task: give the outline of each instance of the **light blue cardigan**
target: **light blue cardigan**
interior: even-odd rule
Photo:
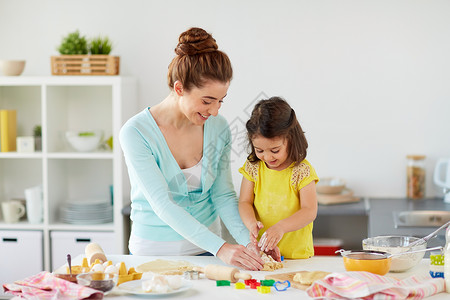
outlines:
[[[139,237],[155,241],[175,241],[185,238],[199,247],[216,255],[218,250],[225,242],[222,238],[209,231],[207,227],[219,216],[235,240],[242,245],[247,245],[249,241],[249,233],[239,216],[236,194],[232,182],[230,167],[231,135],[227,121],[221,116],[209,117],[204,126],[204,140],[201,182],[202,188],[200,192],[189,192],[184,175],[170,151],[165,139],[148,108],[145,109],[127,121],[121,129],[120,134],[120,143],[124,153],[131,184],[131,207],[132,233]]]

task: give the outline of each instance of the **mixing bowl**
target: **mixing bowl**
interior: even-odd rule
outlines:
[[[364,250],[369,250],[386,252],[391,254],[395,254],[412,250],[419,250],[426,249],[427,245],[426,241],[417,244],[412,247],[408,247],[409,244],[415,241],[419,240],[419,238],[408,236],[376,236],[378,237],[367,238],[362,241],[362,245]],[[426,252],[418,252],[416,253],[410,253],[392,257],[392,261],[390,269],[391,272],[403,272],[417,265],[421,260]]]

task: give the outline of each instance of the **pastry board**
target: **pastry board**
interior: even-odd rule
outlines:
[[[267,280],[271,280],[280,281],[282,282],[286,280],[290,281],[291,287],[303,290],[305,290],[311,286],[309,285],[300,284],[299,282],[296,282],[293,280],[294,276],[298,273],[302,273],[307,272],[309,271],[296,271],[298,272],[282,273],[266,275],[265,278]]]

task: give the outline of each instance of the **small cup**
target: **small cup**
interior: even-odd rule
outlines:
[[[3,216],[5,222],[8,223],[17,223],[21,217],[25,215],[25,207],[20,201],[14,200],[9,200],[11,201],[6,201],[1,203]]]

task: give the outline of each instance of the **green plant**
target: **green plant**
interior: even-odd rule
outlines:
[[[36,125],[33,129],[33,133],[34,137],[41,137],[42,134],[41,127],[40,125]]]
[[[102,54],[103,55],[107,55],[111,52],[112,48],[112,44],[108,37],[104,37],[98,36],[100,37],[93,38],[90,42],[89,46],[89,50],[91,54],[96,55]]]
[[[77,29],[77,31],[70,33],[65,37],[63,39],[61,44],[58,48],[59,53],[63,55],[67,55],[86,54],[88,53],[88,45],[85,37],[80,35],[79,31]]]
[[[86,136],[84,137],[89,136],[93,136],[96,134],[93,132],[79,132],[78,135],[81,136]]]

